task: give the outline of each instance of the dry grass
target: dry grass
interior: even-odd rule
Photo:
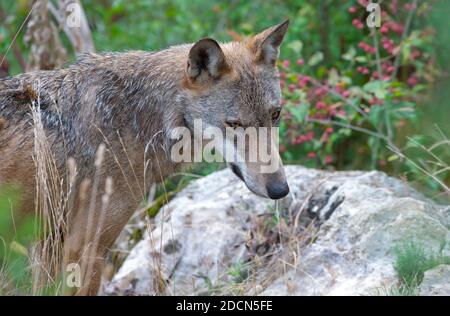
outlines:
[[[397,148],[391,147],[390,148],[397,156],[407,162],[417,170],[434,181],[442,190],[443,194],[450,198],[450,185],[444,181],[441,176],[450,173],[450,162],[448,154],[450,151],[450,140],[437,125],[436,128],[440,136],[440,139],[430,146],[428,147],[409,137],[409,141],[411,145],[425,153],[427,158],[418,158],[408,155]]]
[[[40,240],[32,252],[30,260],[32,269],[33,280],[32,285],[32,294],[36,295],[41,294],[44,289],[53,285],[58,289],[55,293],[61,293],[61,285],[58,280],[61,272],[63,259],[63,241],[67,233],[67,214],[69,213],[68,198],[72,183],[67,184],[69,189],[65,188],[64,180],[58,171],[56,163],[46,136],[42,122],[42,115],[39,104],[32,106],[31,110],[34,130],[34,151],[33,158],[36,169],[36,199],[35,204],[36,210],[37,224],[35,230],[36,240]],[[75,173],[75,166],[69,168],[70,173]],[[73,174],[68,178],[73,182],[75,175]]]
[[[34,136],[34,147],[33,158],[36,169],[36,189],[35,212],[36,216],[35,235],[36,244],[30,252],[29,258],[32,275],[30,294],[35,295],[49,294],[56,295],[72,294],[77,290],[67,286],[67,273],[74,272],[67,269],[69,264],[74,264],[68,261],[68,251],[63,245],[68,236],[70,225],[70,215],[78,211],[88,210],[88,219],[85,236],[85,241],[80,262],[73,263],[79,265],[80,279],[77,283],[88,287],[90,283],[97,252],[100,233],[99,228],[103,225],[105,211],[108,206],[113,189],[112,179],[108,177],[105,182],[104,194],[99,197],[101,179],[102,174],[101,170],[105,154],[106,147],[102,143],[98,149],[95,162],[96,171],[93,180],[87,179],[82,180],[78,192],[74,191],[78,174],[75,161],[71,158],[67,158],[66,174],[60,174],[57,164],[42,123],[42,115],[39,100],[31,108]],[[99,198],[101,199],[101,209],[100,216],[96,221],[93,215]],[[73,210],[75,197],[79,199],[79,210]],[[92,235],[96,236],[91,240]]]

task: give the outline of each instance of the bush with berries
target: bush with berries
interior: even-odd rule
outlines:
[[[370,28],[365,24],[369,14],[366,10],[369,1],[360,0],[349,4],[343,18],[358,34],[346,39],[345,48],[338,62],[331,66],[323,66],[323,53],[319,52],[309,56],[303,56],[300,48],[297,52],[297,59],[280,61],[280,73],[285,109],[281,127],[281,139],[280,150],[286,161],[300,163],[313,167],[324,167],[344,169],[351,168],[365,169],[370,168],[388,169],[391,162],[398,158],[394,150],[405,136],[404,131],[412,124],[416,123],[420,115],[417,105],[422,93],[438,74],[434,62],[434,52],[431,43],[435,30],[421,26],[420,18],[427,14],[427,3],[414,1],[389,1],[381,6],[381,25],[377,28]]]

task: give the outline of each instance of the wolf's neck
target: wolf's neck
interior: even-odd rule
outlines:
[[[157,158],[159,165],[164,165],[163,170],[168,173],[178,167],[170,161],[170,151],[172,142],[171,135],[173,129],[178,126],[184,126],[184,112],[189,103],[183,85],[187,55],[189,50],[189,46],[177,46],[161,52],[153,53],[134,52],[119,54],[105,55],[108,61],[103,66],[106,70],[100,69],[102,88],[94,92],[97,121],[101,119],[103,127],[109,135],[114,138],[117,131],[128,134],[135,150],[144,149],[148,158],[152,161]],[[98,63],[95,68],[99,68]]]

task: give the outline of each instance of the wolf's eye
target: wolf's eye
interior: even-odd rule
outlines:
[[[235,128],[243,126],[239,123],[241,122],[236,121],[232,120],[234,121],[227,121],[226,124],[228,127]]]
[[[276,110],[276,111],[272,113],[272,121],[275,122],[279,119],[281,111],[280,110]]]

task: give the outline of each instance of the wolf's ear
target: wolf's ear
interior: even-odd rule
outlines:
[[[228,68],[225,58],[225,56],[220,46],[215,40],[208,38],[204,38],[194,44],[189,53],[187,68],[187,76],[193,81],[204,83],[213,78],[219,78]]]
[[[280,24],[273,26],[254,36],[249,40],[249,46],[251,50],[255,53],[256,57],[256,61],[264,63],[268,65],[275,65],[279,55],[279,49],[288,28],[289,20],[286,20]]]

